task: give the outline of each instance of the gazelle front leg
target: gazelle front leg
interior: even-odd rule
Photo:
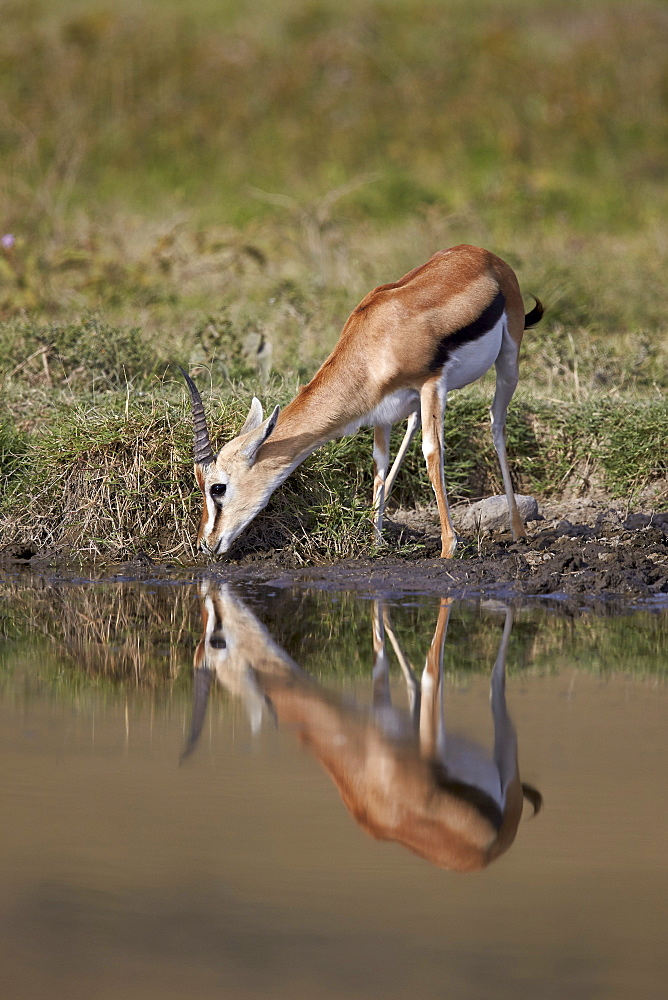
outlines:
[[[454,554],[457,542],[451,519],[445,486],[443,464],[444,460],[443,447],[443,422],[445,409],[446,393],[440,382],[440,377],[431,379],[423,385],[420,394],[423,441],[422,448],[430,480],[436,496],[441,526],[442,551],[440,557],[451,558]]]
[[[374,514],[374,537],[377,544],[382,543],[382,530],[386,492],[386,482],[390,453],[390,439],[391,425],[382,424],[374,427],[373,461],[374,465],[373,506]]]

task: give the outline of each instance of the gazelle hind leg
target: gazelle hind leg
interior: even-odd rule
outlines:
[[[389,473],[385,482],[385,500],[387,500],[390,493],[400,467],[407,451],[420,424],[420,418],[417,411],[410,414],[407,421],[407,426],[405,434]]]
[[[498,457],[508,504],[510,525],[514,540],[526,537],[526,531],[518,510],[508,464],[505,440],[505,430],[507,409],[516,388],[519,376],[518,363],[518,349],[508,334],[504,332],[502,347],[495,364],[496,372],[496,387],[494,399],[490,411],[493,443]]]
[[[454,555],[457,542],[450,515],[445,485],[443,466],[444,457],[443,450],[443,423],[446,395],[438,377],[431,379],[424,384],[420,392],[422,428],[423,434],[422,448],[430,480],[435,493],[440,517],[442,546],[441,557],[450,558]]]
[[[374,538],[377,543],[382,542],[382,530],[386,492],[386,480],[390,454],[390,437],[391,425],[382,424],[374,427],[373,461],[374,465],[373,505],[374,515]]]

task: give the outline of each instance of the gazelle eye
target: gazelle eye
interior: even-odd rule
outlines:
[[[224,637],[217,636],[213,636],[209,641],[210,646],[215,649],[225,649],[227,645],[226,641]]]
[[[211,485],[210,492],[211,496],[215,498],[220,498],[225,494],[226,490],[226,484],[222,483]]]

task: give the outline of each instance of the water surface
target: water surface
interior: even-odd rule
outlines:
[[[665,952],[668,809],[663,766],[668,755],[667,622],[657,615],[562,620],[547,612],[516,608],[510,622],[505,608],[415,601],[405,607],[325,594],[276,592],[197,593],[196,586],[31,586],[5,580],[0,668],[0,964],[4,995],[15,997],[354,997],[511,997],[663,998],[668,967]],[[353,789],[397,789],[397,802],[411,796],[426,754],[476,747],[475,767],[492,759],[494,738],[489,683],[506,626],[506,702],[517,736],[520,777],[544,798],[538,816],[527,800],[513,842],[476,872],[448,871],[397,841],[379,840],[368,832],[373,803],[364,810]],[[425,678],[421,716],[390,639],[421,676],[439,622],[443,633],[445,732],[440,732]],[[361,771],[344,754],[370,747]],[[378,633],[384,609],[387,680]],[[367,784],[374,769],[383,771],[379,785]]]

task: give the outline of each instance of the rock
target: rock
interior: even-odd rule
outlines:
[[[475,532],[479,531],[490,532],[509,529],[508,503],[505,495],[489,497],[471,505],[460,515],[458,527],[465,531]],[[524,522],[540,519],[537,500],[531,496],[515,495],[516,501],[520,515]]]

